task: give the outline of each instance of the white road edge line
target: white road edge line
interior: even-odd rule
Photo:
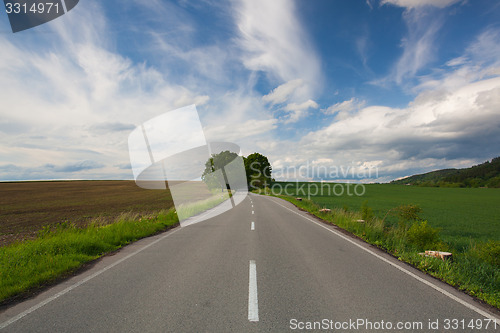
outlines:
[[[290,211],[295,214],[300,216],[333,233],[356,246],[383,261],[432,288],[473,311],[489,319],[494,320],[500,320],[500,319],[493,315],[488,313],[469,303],[457,297],[443,289],[424,279],[420,277],[400,266],[383,257],[369,249],[359,244],[351,239],[340,233],[327,227],[319,222],[300,214],[297,212],[273,200],[271,201],[280,206]]]
[[[258,310],[257,284],[256,264],[255,260],[250,260],[249,267],[249,287],[248,310],[248,320],[252,322],[259,321]]]
[[[144,250],[148,248],[169,236],[182,229],[180,226],[178,229],[170,232],[158,239],[146,245],[130,254],[115,262],[105,267],[91,275],[85,278],[61,291],[39,303],[26,310],[6,321],[0,324],[0,330],[5,328],[47,304],[64,295],[74,289],[103,273],[126,260],[134,256]]]
[[[255,230],[255,223],[253,222],[251,222],[251,231]]]

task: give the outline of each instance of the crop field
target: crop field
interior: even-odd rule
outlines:
[[[104,222],[110,222],[123,213],[128,213],[144,215],[168,209],[174,205],[169,190],[150,190],[139,188],[134,181],[54,181],[52,182],[16,182],[0,183],[0,246],[8,244],[16,240],[32,238],[45,226],[67,221],[82,227],[95,219]]]
[[[387,184],[370,184],[364,185],[364,190],[360,185],[355,189],[355,184],[309,183],[276,183],[273,192],[278,193],[281,188],[283,194],[307,198],[326,208],[342,208],[359,212],[363,202],[373,209],[374,215],[379,218],[383,218],[389,210],[403,204],[414,204],[422,207],[421,218],[427,220],[432,227],[441,229],[441,238],[459,247],[466,246],[471,238],[480,242],[490,239],[500,241],[500,190],[485,188],[446,188],[422,187]],[[395,222],[395,217],[390,214],[385,219],[389,222]]]

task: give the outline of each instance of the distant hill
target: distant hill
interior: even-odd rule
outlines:
[[[421,186],[448,187],[481,187],[500,188],[500,157],[496,157],[490,161],[468,168],[460,169],[445,169],[412,176],[403,179],[392,181],[391,184],[405,184]]]

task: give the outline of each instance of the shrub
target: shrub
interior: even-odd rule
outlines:
[[[415,246],[420,250],[426,250],[439,245],[440,241],[439,234],[439,230],[429,226],[427,221],[422,221],[414,223],[408,230],[407,233],[407,238],[409,242]]]
[[[361,207],[362,217],[363,220],[368,221],[372,219],[373,219],[374,216],[372,208],[367,206],[367,201],[364,201]]]
[[[418,221],[422,219],[419,217],[419,213],[423,210],[418,205],[408,204],[404,205],[399,205],[395,210],[400,220],[407,221]]]
[[[500,241],[489,240],[491,241],[484,243],[477,244],[472,250],[472,255],[484,261],[493,265],[500,266]]]

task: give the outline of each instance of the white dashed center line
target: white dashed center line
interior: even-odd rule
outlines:
[[[253,222],[251,222],[251,231],[255,230],[255,223]]]
[[[259,321],[258,310],[257,284],[257,280],[256,265],[255,260],[250,260],[249,271],[249,288],[248,311],[248,320],[254,322]]]

